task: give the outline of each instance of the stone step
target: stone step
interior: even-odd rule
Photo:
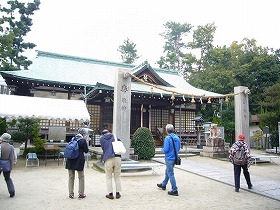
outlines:
[[[185,157],[196,156],[197,154],[190,153],[186,154],[180,153],[179,156],[181,157]],[[156,155],[152,158],[164,158],[165,156],[163,153],[161,154],[154,154]]]

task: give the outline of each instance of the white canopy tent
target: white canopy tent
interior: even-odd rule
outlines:
[[[74,121],[76,120],[84,122],[86,121],[90,121],[90,116],[87,109],[86,105],[84,101],[78,100],[54,99],[49,98],[33,97],[22,96],[10,95],[6,95],[0,94],[0,118],[8,118],[12,119],[21,118],[28,118],[49,119],[53,119],[70,121]]]

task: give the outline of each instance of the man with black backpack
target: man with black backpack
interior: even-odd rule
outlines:
[[[244,141],[245,137],[243,134],[239,134],[241,135],[238,135],[238,141],[235,142],[232,146],[230,150],[230,153],[229,158],[232,163],[234,166],[234,174],[235,188],[235,192],[239,192],[240,184],[240,180],[241,168],[243,169],[243,173],[247,183],[248,187],[248,189],[252,189],[253,186],[250,179],[250,174],[248,170],[248,162],[251,158],[249,149],[248,144]]]
[[[77,171],[79,180],[79,183],[78,198],[81,199],[85,198],[86,196],[84,193],[85,185],[84,174],[84,170],[85,158],[84,153],[88,153],[89,150],[86,138],[88,134],[88,130],[84,128],[80,128],[82,129],[79,129],[78,134],[73,137],[71,141],[71,142],[76,141],[78,145],[78,155],[69,155],[69,158],[67,155],[66,165],[66,169],[68,169],[69,178],[68,185],[69,194],[69,198],[74,199],[74,189],[75,171]],[[76,149],[75,150],[76,146],[75,147],[74,145],[72,150],[71,149],[67,150],[68,151],[73,151],[69,153],[74,154]],[[68,155],[68,153],[65,149],[65,156],[66,154]],[[70,145],[71,143],[67,144]]]

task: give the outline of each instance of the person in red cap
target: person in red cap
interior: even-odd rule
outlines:
[[[231,162],[234,166],[234,174],[235,188],[235,192],[239,192],[240,184],[240,180],[241,168],[243,169],[243,173],[247,183],[248,187],[248,189],[252,189],[253,186],[251,182],[249,170],[248,172],[248,162],[251,158],[249,149],[248,144],[244,141],[245,137],[243,134],[239,134],[241,135],[238,135],[238,141],[235,142],[232,146],[230,150],[230,153],[229,158]]]

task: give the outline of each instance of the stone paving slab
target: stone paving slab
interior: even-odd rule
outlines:
[[[193,158],[183,158],[180,166],[175,166],[175,167],[188,172],[196,174],[200,176],[215,180],[234,187],[234,181],[233,168],[232,164],[228,161],[228,165],[224,163],[219,165],[219,162],[225,162],[217,159],[207,158],[210,160],[202,159],[205,161],[199,161],[199,158],[191,159]],[[254,193],[268,197],[280,201],[280,180],[267,178],[262,176],[262,174],[254,175],[251,174],[251,180],[253,185],[253,189],[248,189],[245,179],[241,171],[240,181],[241,179],[241,189]],[[153,160],[157,162],[164,163],[164,158],[153,158]],[[280,167],[279,170],[274,172],[279,174]],[[261,165],[257,167],[262,167]],[[216,162],[216,164],[213,163]],[[250,173],[250,168],[249,171]]]

